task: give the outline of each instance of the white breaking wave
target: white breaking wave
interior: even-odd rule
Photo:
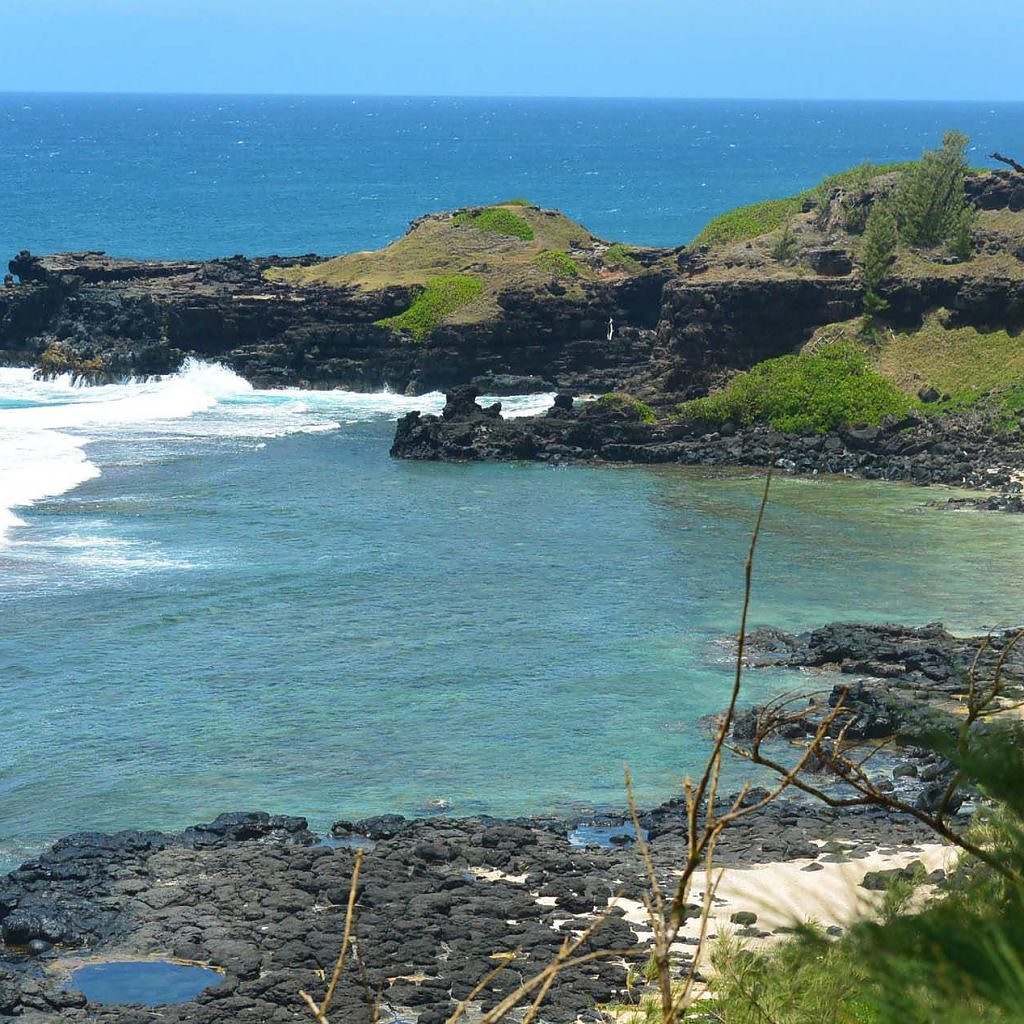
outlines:
[[[389,392],[311,391],[298,389],[258,390],[225,366],[189,359],[176,374],[148,381],[90,387],[73,385],[68,375],[53,381],[35,381],[30,369],[0,368],[0,545],[7,539],[11,527],[23,525],[15,510],[64,493],[100,474],[100,468],[88,458],[84,448],[91,441],[110,440],[133,441],[142,461],[169,439],[267,439],[297,433],[318,433],[341,429],[342,425],[398,417],[412,410],[437,414],[444,406],[444,395],[438,391],[414,398]],[[535,415],[551,406],[552,394],[482,399],[486,402],[500,400],[508,417]]]

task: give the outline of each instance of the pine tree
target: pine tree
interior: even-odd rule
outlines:
[[[974,230],[977,220],[977,211],[969,205],[965,205],[952,227],[949,243],[949,247],[951,254],[961,260],[969,260],[974,252]]]
[[[876,202],[872,208],[866,223],[861,261],[862,275],[865,291],[863,303],[865,315],[872,320],[887,310],[888,304],[881,296],[878,290],[895,256],[899,237],[896,217],[890,201],[884,199]]]
[[[944,135],[942,149],[926,151],[920,161],[904,173],[897,192],[900,235],[911,245],[932,246],[951,240],[968,206],[964,191],[964,183],[968,168],[965,156],[968,136],[956,131],[949,131]]]

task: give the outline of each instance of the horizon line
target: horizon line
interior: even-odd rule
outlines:
[[[222,98],[338,99],[451,100],[519,100],[692,102],[807,103],[833,104],[838,103],[921,104],[1024,105],[1024,98],[1017,99],[900,97],[701,96],[665,95],[589,95],[490,93],[383,93],[361,92],[262,92],[236,91],[112,90],[91,89],[79,90],[27,90],[0,88],[0,96],[52,96]]]

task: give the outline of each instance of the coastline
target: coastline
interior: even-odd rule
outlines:
[[[944,485],[994,493],[991,497],[949,499],[950,508],[977,507],[1001,511],[1024,512],[1024,443],[984,434],[971,419],[910,417],[873,427],[844,429],[821,435],[786,434],[763,425],[707,430],[682,423],[647,423],[636,408],[599,402],[577,403],[571,394],[559,394],[546,414],[510,420],[502,415],[501,402],[480,406],[478,388],[470,384],[446,392],[446,404],[440,415],[409,412],[398,421],[391,456],[411,460],[450,462],[497,461],[537,461],[555,463],[694,466],[760,469],[771,467],[787,474],[810,477],[827,474],[920,485]]]
[[[0,881],[0,1010],[32,1024],[56,1020],[133,1024],[161,1020],[215,1024],[246,1014],[283,1021],[301,988],[309,988],[337,953],[345,894],[357,849],[365,852],[359,936],[366,971],[385,989],[385,1006],[394,1016],[416,1016],[420,1024],[441,1024],[499,954],[516,950],[524,972],[554,955],[565,933],[585,927],[611,904],[613,913],[589,942],[596,948],[631,948],[641,966],[651,942],[640,915],[645,871],[624,816],[581,820],[550,818],[406,818],[388,814],[334,825],[330,842],[319,840],[300,817],[241,811],[177,832],[84,833],[66,837]],[[913,816],[872,805],[838,808],[787,795],[740,819],[720,836],[715,861],[725,872],[710,915],[712,931],[764,945],[811,919],[838,934],[858,915],[871,914],[891,878],[907,879],[926,892],[942,884],[954,861],[929,827]],[[959,670],[986,638],[956,638],[935,626],[916,629],[839,624],[796,636],[762,629],[751,636],[750,670],[775,664],[841,671],[853,677],[845,736],[862,742],[912,731],[929,709],[956,699],[966,685]],[[159,958],[216,968],[225,979],[193,1001],[148,1012],[127,1006],[94,1006],[63,986],[69,964]],[[617,1004],[629,998],[624,961],[597,961],[554,986],[543,1019],[568,1024],[595,1004]],[[685,807],[678,797],[640,815],[660,881],[669,886],[687,847]],[[944,791],[951,767],[913,747],[898,747],[897,763],[880,768],[927,807],[936,787]],[[511,962],[480,998],[484,1010],[520,982],[520,970]],[[1003,664],[1014,693],[1024,686],[1024,657],[1009,650]],[[358,1016],[364,995],[354,979],[339,989],[339,1006]],[[700,973],[687,946],[696,938],[686,931],[675,952],[679,970]],[[1008,634],[983,651],[982,663],[997,658]],[[741,713],[732,734],[741,741],[747,727]],[[956,810],[958,826],[966,824],[971,805]]]

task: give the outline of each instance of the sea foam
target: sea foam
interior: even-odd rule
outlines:
[[[435,414],[443,408],[444,396],[440,391],[414,397],[385,390],[373,393],[295,389],[259,390],[224,365],[188,359],[177,373],[154,379],[88,387],[75,385],[67,375],[50,381],[35,381],[30,369],[0,368],[0,544],[10,540],[10,529],[24,523],[14,511],[64,493],[100,474],[102,468],[89,459],[85,447],[93,440],[127,440],[133,442],[141,462],[153,448],[174,439],[199,442],[203,439],[263,440],[298,433],[321,433],[341,429],[343,424],[396,418],[412,410]],[[550,406],[553,394],[502,397],[505,414],[512,417],[538,414]]]

